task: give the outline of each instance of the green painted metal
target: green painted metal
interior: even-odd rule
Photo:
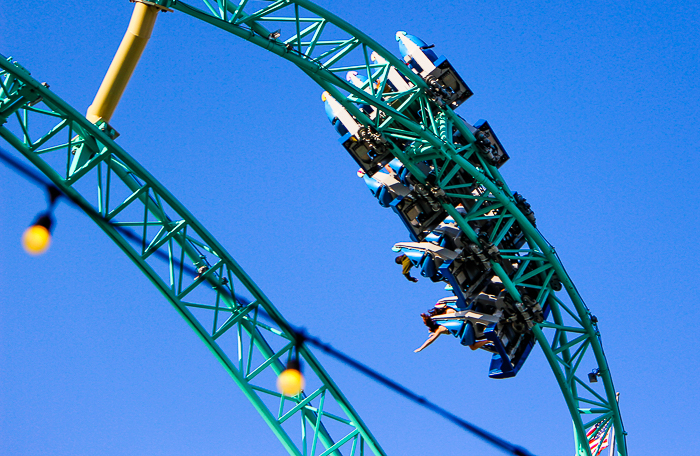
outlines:
[[[590,456],[585,432],[597,424],[615,427],[618,455],[627,455],[625,435],[598,329],[590,313],[552,247],[524,214],[497,168],[486,162],[465,123],[435,95],[423,80],[372,39],[338,17],[305,0],[264,2],[267,6],[256,10],[245,0],[240,2],[204,0],[198,8],[176,0],[155,0],[157,4],[177,10],[222,29],[291,61],[337,100],[363,125],[374,127],[388,142],[394,155],[424,184],[425,177],[415,164],[428,161],[436,171],[442,206],[472,241],[478,240],[474,222],[492,219],[499,225],[489,240],[498,246],[513,225],[519,226],[527,238],[526,247],[516,251],[500,249],[501,259],[518,261],[522,272],[532,263],[531,272],[509,277],[496,261],[491,265],[515,301],[520,302],[523,287],[538,289],[538,303],[550,305],[550,320],[530,327],[554,372],[573,420],[576,455]],[[2,62],[6,77],[0,98],[0,119],[16,119],[15,133],[2,126],[0,134],[72,197],[84,201],[73,188],[89,174],[98,174],[98,199],[95,205],[107,220],[123,219],[127,211],[141,206],[141,217],[119,224],[140,228],[143,240],[138,250],[101,218],[94,219],[167,297],[213,351],[291,454],[306,454],[281,427],[287,416],[281,411],[275,416],[260,397],[278,397],[280,411],[286,402],[270,388],[252,385],[257,373],[266,369],[278,374],[282,364],[279,359],[291,350],[289,326],[234,261],[173,197],[100,130],[90,124],[18,68]],[[344,444],[364,443],[376,454],[384,454],[358,418],[341,419],[357,426],[343,437],[333,442],[321,418],[334,416],[323,412],[327,391],[347,415],[355,418],[355,413],[308,350],[302,349],[302,354],[323,385],[307,396],[320,403],[314,407],[306,403],[297,408],[303,423],[312,423],[312,454],[320,441],[331,453]],[[58,123],[31,142],[27,122],[28,114],[54,116]],[[256,298],[252,306],[244,306],[217,289],[232,288],[234,278]],[[197,267],[207,264],[211,267],[198,281],[185,286],[182,267],[185,257]],[[402,92],[383,93],[390,71],[399,71],[413,86]],[[148,262],[151,251],[165,249],[171,259],[167,274],[159,275]],[[217,344],[218,338],[227,336],[236,327],[239,356],[231,361]],[[41,159],[44,154],[67,151],[66,169],[58,172]],[[595,390],[577,375],[578,370],[586,372],[593,367],[599,370],[603,391]],[[337,75],[352,70],[364,72],[369,83],[359,89]],[[111,184],[119,180],[128,188],[127,196],[110,209]],[[261,305],[274,317],[279,328],[267,328],[256,319],[255,308]],[[214,289],[213,303],[203,304],[184,299],[203,288]],[[243,334],[250,338],[247,354],[257,349],[263,361],[251,371],[252,355],[243,354]],[[48,114],[27,105],[38,93],[50,107]],[[476,192],[466,192],[461,176],[470,175],[479,185]],[[213,322],[209,332],[193,314],[206,311]],[[359,103],[372,105],[381,113],[371,119],[358,108]],[[469,143],[465,146],[455,146],[450,137],[456,128]],[[57,133],[69,130],[66,144],[48,145]],[[454,207],[461,199],[470,210],[464,218]],[[284,340],[277,351],[267,341],[273,336]],[[413,142],[404,152],[394,143],[398,140]],[[372,63],[369,57],[375,51],[386,63]],[[290,401],[300,405],[305,399],[297,398]],[[75,148],[76,158],[71,160],[70,150]],[[309,443],[302,431],[302,445]],[[377,91],[369,81],[379,82]]]
[[[622,456],[627,454],[626,440],[612,379],[602,347],[597,326],[591,319],[591,314],[560,261],[555,251],[523,212],[499,171],[482,157],[474,137],[460,118],[434,94],[425,82],[392,54],[362,32],[331,13],[306,0],[283,0],[264,2],[266,6],[255,10],[246,0],[238,2],[223,0],[198,2],[201,9],[179,0],[159,0],[158,3],[190,15],[251,42],[292,62],[327,91],[363,125],[372,126],[387,139],[395,156],[424,184],[425,176],[415,165],[421,161],[431,163],[439,176],[437,187],[446,193],[441,204],[473,242],[477,240],[474,221],[492,218],[504,228],[492,234],[490,241],[498,245],[513,224],[517,224],[527,237],[527,247],[517,251],[501,251],[502,258],[520,261],[522,272],[530,262],[537,273],[510,278],[498,263],[492,262],[492,266],[515,301],[520,303],[522,287],[539,289],[538,302],[551,308],[550,320],[531,328],[550,365],[559,384],[573,420],[576,455],[590,455],[586,434],[594,425],[614,426],[617,443],[617,453]],[[383,93],[390,71],[397,71],[412,83],[412,87],[404,92]],[[350,70],[362,71],[367,78],[365,87],[357,88],[337,75]],[[465,172],[480,184],[478,195],[465,194],[458,179]],[[586,383],[586,372],[593,367],[598,369],[604,391],[598,392]],[[453,204],[460,199],[476,202],[465,218],[461,216]],[[450,138],[455,128],[469,141],[467,146],[457,148]],[[371,119],[358,108],[358,104],[368,104],[378,109],[380,114]],[[371,63],[368,57],[373,51],[381,56],[386,63]],[[412,145],[403,151],[394,143],[400,139],[412,141]],[[380,89],[376,91],[370,81],[377,81]],[[417,116],[408,110],[420,106]],[[583,380],[576,373],[585,369]],[[586,356],[592,356],[592,367]]]
[[[322,455],[359,455],[369,453],[380,456],[385,454],[348,401],[308,348],[303,345],[298,352],[306,366],[307,390],[296,397],[285,397],[276,392],[275,381],[295,347],[294,334],[289,324],[229,254],[174,196],[110,138],[107,133],[84,117],[35,80],[18,64],[0,56],[0,136],[22,154],[71,199],[77,203],[141,270],[182,316],[222,364],[289,453],[296,456],[315,454],[322,448]],[[186,264],[208,268],[195,280]],[[244,291],[254,297],[251,303],[242,302],[235,296]],[[267,324],[258,318],[261,307],[275,324]],[[131,230],[138,240],[125,235],[123,228]],[[169,259],[165,264],[158,256]],[[300,423],[302,434],[297,436]]]

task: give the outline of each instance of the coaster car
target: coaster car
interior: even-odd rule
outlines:
[[[367,78],[356,71],[350,71],[346,73],[346,80],[351,83],[356,87],[363,90],[368,94],[372,94],[372,90],[369,85]],[[376,117],[376,110],[374,107],[367,104],[363,104],[359,106],[372,120]]]
[[[390,67],[387,79],[387,86],[384,91],[385,92],[393,91],[394,92],[402,92],[407,91],[414,87],[413,84],[408,81],[393,67]],[[388,62],[377,53],[373,51],[370,57],[372,61],[381,64],[385,64]]]
[[[443,276],[439,272],[440,267],[444,262],[453,260],[458,256],[455,252],[428,242],[407,242],[395,244],[392,250],[396,252],[400,252],[406,255],[416,267],[420,269],[420,274],[424,277],[429,278],[435,282],[443,280]]]
[[[500,168],[505,162],[509,160],[509,156],[498,139],[496,135],[489,124],[486,120],[481,119],[474,124],[475,132],[472,132],[475,136],[477,144],[481,149],[483,154],[487,156],[496,168]]]
[[[445,57],[438,57],[431,49],[434,45],[428,45],[419,38],[399,30],[396,34],[396,39],[399,44],[399,50],[406,64],[426,81],[436,99],[440,100],[454,109],[471,96],[473,93]]]
[[[391,207],[391,203],[398,198],[406,197],[410,193],[410,189],[398,180],[395,175],[383,169],[376,173],[370,178],[361,168],[358,172],[358,176],[361,177],[374,196],[378,199],[380,205],[387,208]]]
[[[424,188],[416,186],[409,195],[395,199],[390,206],[399,217],[402,222],[409,232],[411,239],[418,242],[422,240],[435,228],[440,224],[447,214],[440,204]]]
[[[514,377],[523,365],[534,345],[535,339],[530,329],[534,321],[540,322],[545,319],[549,309],[542,310],[539,305],[530,299],[525,299],[523,303],[512,304],[502,296],[496,297],[482,292],[470,302],[466,310],[459,309],[456,297],[445,298],[437,303],[450,306],[455,309],[455,313],[433,316],[432,321],[445,327],[466,346],[472,345],[478,340],[486,339],[492,342],[492,348],[488,346],[487,350],[493,353],[489,370],[489,378],[505,378]]]
[[[385,139],[383,135],[372,127],[362,125],[336,100],[328,92],[324,92],[321,97],[325,104],[325,109],[327,116],[336,130],[341,136],[339,141],[361,168],[371,176],[393,159],[390,143]]]

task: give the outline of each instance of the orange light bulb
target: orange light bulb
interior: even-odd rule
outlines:
[[[39,255],[45,253],[49,248],[51,240],[51,235],[49,231],[46,227],[39,225],[32,225],[26,229],[22,236],[22,246],[27,253],[31,255]]]
[[[299,370],[291,368],[288,368],[279,375],[277,381],[277,388],[279,392],[287,396],[296,396],[302,391],[305,385],[305,381],[303,376]]]

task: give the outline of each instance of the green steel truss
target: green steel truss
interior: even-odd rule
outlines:
[[[492,268],[517,303],[524,288],[538,289],[537,302],[552,309],[548,320],[530,327],[553,370],[572,418],[576,456],[590,456],[586,433],[595,426],[614,428],[618,455],[627,456],[626,440],[614,388],[596,324],[554,250],[533,225],[498,170],[485,159],[465,123],[404,63],[363,33],[332,14],[307,1],[202,1],[199,8],[180,1],[156,0],[158,4],[185,13],[249,41],[294,63],[346,108],[361,124],[375,128],[387,140],[392,152],[421,183],[426,177],[416,165],[428,161],[437,172],[436,190],[444,193],[439,202],[472,242],[477,242],[476,223],[493,218],[497,228],[492,231],[490,241],[498,247],[517,224],[528,240],[521,250],[500,249],[501,259],[520,262],[519,273],[510,278],[499,263],[492,260]],[[105,219],[94,219],[169,299],[221,361],[291,454],[313,454],[317,440],[332,452],[341,444],[352,445],[353,451],[364,442],[377,454],[384,454],[324,371],[305,348],[302,354],[322,383],[312,394],[292,400],[250,383],[262,369],[278,373],[282,365],[278,358],[290,354],[291,341],[287,323],[224,250],[177,201],[106,135],[20,70],[3,62],[8,81],[18,78],[17,88],[6,82],[0,100],[0,119],[11,118],[17,122],[14,135],[7,127],[0,128],[0,134],[73,198],[80,199],[75,186],[91,174],[92,192],[97,174],[98,198],[94,205],[106,219],[138,228],[143,234],[142,246],[131,246]],[[282,412],[287,401],[294,404],[301,421],[313,427],[313,433],[302,432],[301,446],[295,446],[279,424],[290,412]],[[216,291],[222,287],[232,290],[234,278],[256,299],[251,306],[243,306]],[[57,123],[29,140],[28,114],[55,117]],[[199,268],[207,260],[210,268],[202,279],[192,282],[183,278],[181,264],[186,258]],[[220,347],[220,339],[234,330],[239,344],[237,361],[231,361]],[[157,248],[167,252],[171,259],[169,269],[158,276],[148,254]],[[412,85],[403,92],[384,92],[391,71],[401,73]],[[122,181],[128,188],[127,196],[111,207],[110,179]],[[350,430],[335,444],[327,430],[329,420],[348,423]],[[251,358],[242,350],[244,334],[261,355],[262,363],[251,370]],[[255,319],[255,306],[262,306],[276,321],[279,328],[267,328]],[[368,77],[365,86],[358,88],[343,79],[346,71],[358,71]],[[326,414],[323,399],[331,395],[347,418]],[[214,291],[213,301],[205,305],[189,297],[201,288]],[[49,113],[25,105],[39,93],[50,107]],[[47,153],[64,153],[62,168],[52,168],[45,160]],[[48,140],[67,129],[69,142],[47,147]],[[261,397],[279,399],[279,412],[274,414],[262,402]],[[370,118],[357,106],[369,103],[381,113]],[[124,223],[127,208],[140,207],[140,217]],[[585,374],[597,368],[601,381],[591,387]],[[451,138],[457,129],[469,144],[457,147]],[[268,338],[281,339],[282,349],[273,350]],[[464,217],[455,207],[461,202],[471,210]],[[195,313],[209,317],[209,327],[194,318]],[[480,184],[474,192],[465,176]],[[412,143],[403,151],[395,143]],[[383,59],[370,59],[373,51]],[[304,453],[306,447],[312,447],[312,453]]]
[[[501,250],[501,258],[521,261],[520,272],[530,263],[534,264],[527,275],[510,278],[498,263],[492,261],[492,267],[516,302],[521,302],[521,288],[526,287],[539,289],[538,303],[550,305],[551,314],[548,320],[531,328],[554,372],[573,420],[576,455],[591,455],[586,433],[596,425],[614,428],[618,455],[627,455],[626,441],[615,392],[595,320],[562,265],[554,249],[534,226],[515,199],[499,171],[481,156],[474,137],[460,117],[437,96],[423,79],[413,72],[400,60],[362,32],[333,14],[306,0],[249,1],[207,0],[198,1],[196,7],[182,1],[160,0],[161,5],[183,12],[251,42],[292,62],[343,105],[362,125],[371,126],[389,141],[394,155],[423,183],[425,175],[415,166],[420,162],[429,162],[438,172],[437,186],[446,193],[440,202],[472,242],[476,242],[474,222],[494,217],[499,228],[493,231],[490,241],[498,246],[513,224],[517,224],[527,237],[527,247],[517,251]],[[399,72],[413,86],[401,92],[384,92],[390,72]],[[366,77],[365,85],[359,88],[345,81],[344,74],[348,71],[358,71]],[[480,183],[478,195],[466,190],[465,173]],[[452,133],[456,129],[468,140],[469,145],[457,148],[452,140]],[[601,380],[597,389],[589,385],[586,374],[597,368]],[[380,113],[371,119],[358,107],[362,104],[374,106]],[[470,212],[465,218],[454,208],[461,198]],[[403,151],[395,144],[400,141],[413,143]],[[373,51],[382,58],[372,60]]]
[[[106,132],[94,125],[34,79],[20,65],[0,56],[0,136],[26,157],[73,201],[77,202],[142,271],[170,302],[218,359],[291,455],[342,455],[385,454],[350,404],[310,351],[303,344],[298,351],[305,366],[306,390],[296,397],[285,397],[276,392],[275,381],[295,347],[294,333],[289,324],[231,256],[173,195],[112,140]],[[209,268],[196,280],[191,266]],[[249,303],[235,297],[245,292],[254,299]],[[258,319],[262,308],[274,322]]]

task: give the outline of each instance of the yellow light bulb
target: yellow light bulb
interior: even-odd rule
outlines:
[[[302,391],[305,385],[305,381],[301,372],[295,369],[286,369],[278,376],[277,383],[277,388],[279,392],[287,396],[296,396]]]
[[[51,235],[48,229],[40,225],[33,225],[27,228],[23,234],[21,242],[24,249],[29,255],[39,255],[44,253],[48,250],[51,240]]]

